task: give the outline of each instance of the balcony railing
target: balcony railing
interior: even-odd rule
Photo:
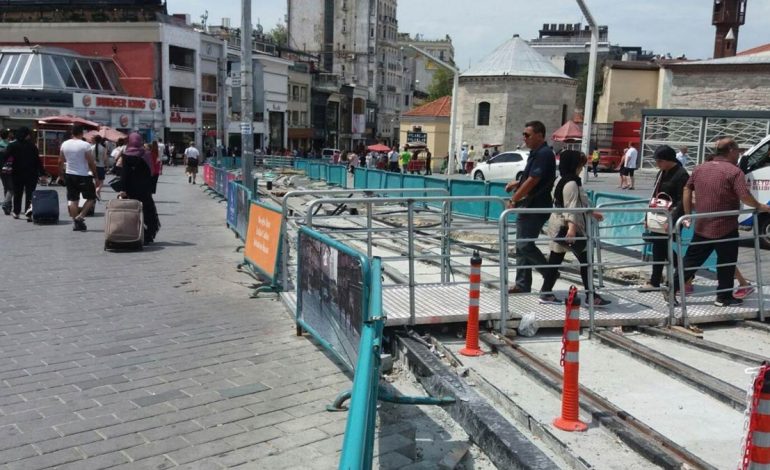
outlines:
[[[195,112],[195,109],[189,107],[179,106],[171,104],[170,106],[170,110],[172,111],[179,112],[189,112],[187,113]]]
[[[168,65],[170,69],[175,70],[187,72],[193,72],[195,71],[194,66],[181,65],[172,63]]]
[[[202,105],[210,107],[211,106],[216,106],[217,102],[218,102],[217,95],[217,94],[201,92],[200,95],[200,100]]]

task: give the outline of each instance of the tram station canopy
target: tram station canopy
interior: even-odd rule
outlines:
[[[0,88],[9,89],[42,89],[107,94],[125,94],[121,85],[117,68],[111,60],[81,56],[65,49],[34,46],[36,47],[12,47],[0,49]]]

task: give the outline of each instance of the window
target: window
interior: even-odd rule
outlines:
[[[92,69],[88,61],[79,59],[77,62],[85,78],[89,88],[100,92],[101,88]]]
[[[299,101],[299,87],[295,85],[293,86],[292,87],[292,100],[295,101]]]
[[[114,90],[101,63],[93,61],[91,65],[96,76],[103,90]]]
[[[294,126],[298,125],[299,123],[299,117],[298,111],[292,111],[291,114],[291,121]]]
[[[58,56],[54,56],[53,59],[55,65],[61,76],[64,80],[65,86],[71,88],[76,88],[77,86],[64,57]]]
[[[746,173],[765,167],[770,163],[770,141],[756,150],[750,157],[741,159],[740,164],[741,169]]]
[[[512,152],[508,152],[506,153],[502,153],[496,156],[490,160],[490,163],[502,163],[519,162],[523,160],[522,156],[520,154]]]
[[[481,102],[478,104],[477,121],[477,126],[488,126],[490,118],[490,102]]]
[[[303,87],[300,87],[300,99],[303,103],[304,102],[307,100],[307,87]]]
[[[308,113],[304,111],[300,112],[300,125],[305,126],[307,126],[307,117]]]

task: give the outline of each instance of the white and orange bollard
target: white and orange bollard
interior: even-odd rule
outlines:
[[[566,304],[566,316],[564,328],[561,364],[564,370],[563,375],[562,406],[561,416],[555,419],[553,424],[556,428],[566,431],[583,431],[587,430],[587,424],[579,420],[579,371],[580,301],[577,295],[577,290],[576,286],[571,286]]]
[[[760,368],[753,385],[753,394],[749,411],[749,424],[744,449],[744,456],[740,468],[744,470],[765,470],[770,468],[770,365],[764,363]]]
[[[479,356],[484,354],[479,345],[479,308],[480,290],[481,270],[482,260],[478,251],[474,251],[471,261],[471,266],[468,317],[466,331],[466,346],[458,352],[465,356]]]

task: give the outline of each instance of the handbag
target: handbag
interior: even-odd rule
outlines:
[[[648,231],[660,234],[667,234],[669,229],[668,224],[668,218],[667,214],[659,211],[654,212],[647,212],[645,215],[645,225]],[[649,200],[648,208],[655,209],[666,209],[666,211],[670,211],[673,205],[671,196],[666,193],[661,192]]]
[[[108,184],[116,193],[120,193],[124,190],[124,186],[122,180],[120,176],[117,176],[117,177],[111,180]]]
[[[576,253],[581,253],[586,250],[587,244],[587,240],[583,239],[576,238],[571,241],[566,240],[565,238],[567,235],[568,230],[568,226],[565,222],[559,229],[557,233],[555,242],[560,245],[564,247],[568,248],[572,250]],[[577,237],[586,237],[583,234],[577,233]]]
[[[8,175],[12,174],[13,170],[14,158],[13,156],[8,156],[10,157],[7,157],[0,171],[3,175]]]

